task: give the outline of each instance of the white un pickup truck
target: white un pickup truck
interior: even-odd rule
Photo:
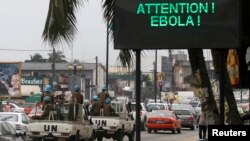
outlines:
[[[79,108],[79,112],[78,114],[77,121],[71,121],[63,120],[65,121],[59,120],[34,120],[29,124],[29,128],[30,134],[28,135],[32,140],[33,141],[93,141],[95,138],[94,130],[96,127],[92,122],[92,121],[87,118],[89,116],[85,116],[85,111],[81,108]],[[63,107],[66,109],[63,109],[67,111],[67,108]]]
[[[114,111],[114,114],[113,114],[109,116],[103,116],[101,113],[100,116],[92,116],[92,119],[93,123],[97,125],[97,129],[95,129],[95,135],[97,139],[97,141],[102,141],[103,138],[107,138],[108,139],[112,138],[113,140],[122,141],[125,135],[128,136],[129,141],[134,141],[135,133],[135,122],[129,109],[128,110],[128,106],[124,100],[112,100],[111,104]]]

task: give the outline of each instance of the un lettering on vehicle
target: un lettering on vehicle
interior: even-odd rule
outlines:
[[[44,125],[44,131],[46,131],[57,132],[57,125]]]
[[[107,121],[105,120],[97,120],[94,122],[98,125],[102,126],[106,126],[107,125]]]

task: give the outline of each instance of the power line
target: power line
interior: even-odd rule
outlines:
[[[53,51],[51,50],[32,50],[18,49],[0,49],[0,50],[9,51],[46,51],[44,52]]]

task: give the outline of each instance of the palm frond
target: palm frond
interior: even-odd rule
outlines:
[[[119,54],[117,58],[117,62],[119,62],[121,66],[126,67],[126,66],[133,67],[134,65],[134,60],[135,60],[134,56],[135,56],[133,51],[131,50],[120,50]]]
[[[111,35],[112,39],[114,38],[114,32],[113,34],[114,27],[113,22],[114,24],[114,0],[104,0],[103,3],[103,5],[102,6],[104,11],[103,15],[107,23],[107,24],[110,28],[109,27]]]
[[[48,13],[46,21],[44,30],[42,36],[44,42],[48,42],[49,45],[53,47],[59,44],[63,44],[64,40],[68,44],[72,42],[75,37],[76,31],[77,33],[76,20],[75,13],[77,9],[81,4],[81,0],[50,0]]]

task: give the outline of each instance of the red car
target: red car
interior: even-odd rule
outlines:
[[[33,110],[28,114],[29,119],[41,119],[44,111],[39,107],[35,108],[31,109]]]
[[[24,113],[27,115],[31,112],[32,108],[36,105],[32,103],[27,103],[29,104],[25,104],[24,107]]]
[[[171,132],[174,134],[175,134],[177,130],[177,133],[181,133],[181,120],[177,119],[176,115],[171,111],[161,110],[158,110],[150,112],[148,117],[147,122],[148,133],[151,133],[153,129],[155,133],[156,132],[159,130],[173,131]]]

